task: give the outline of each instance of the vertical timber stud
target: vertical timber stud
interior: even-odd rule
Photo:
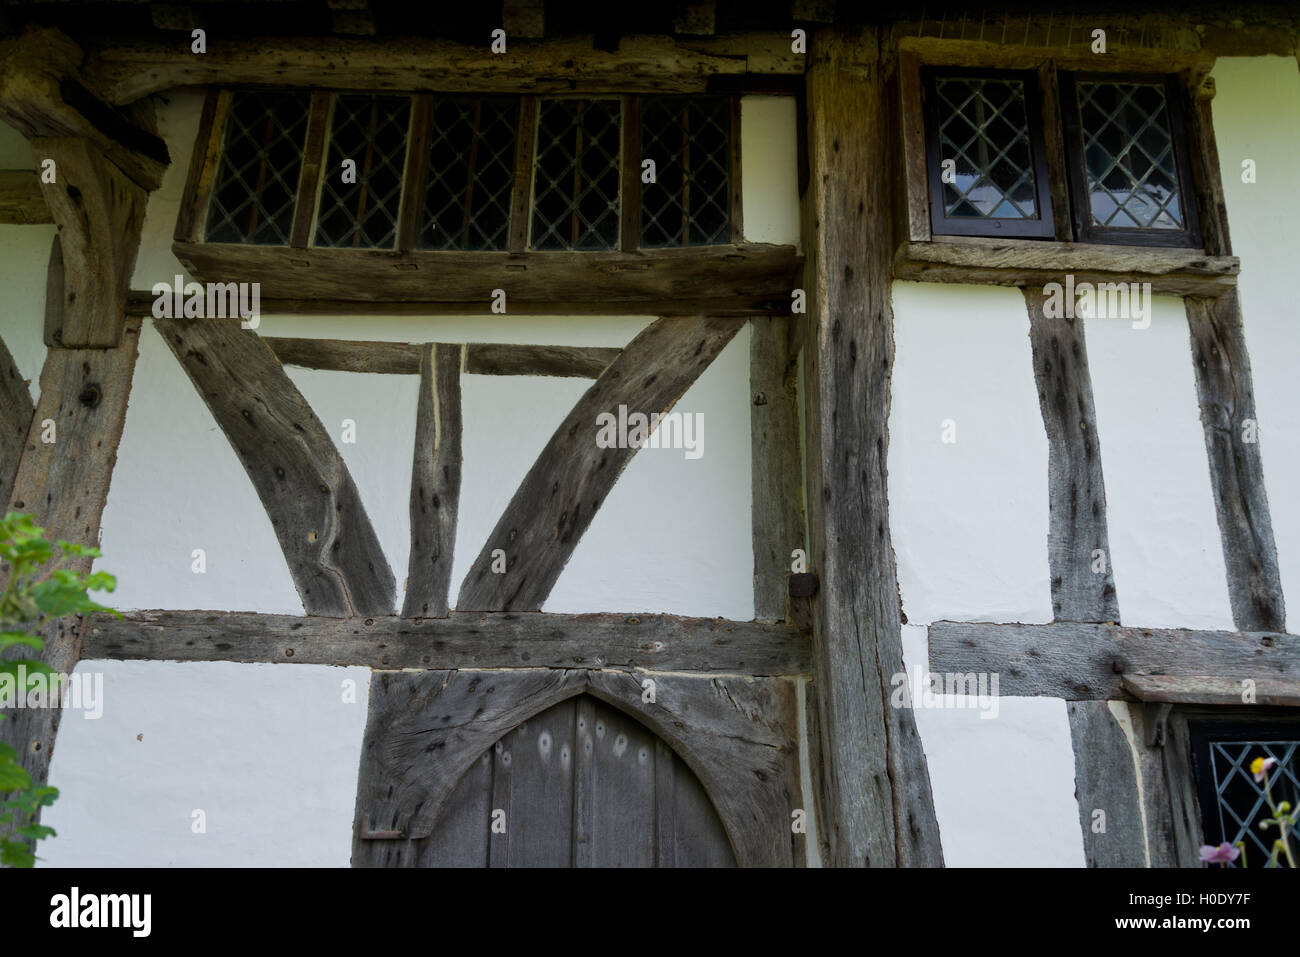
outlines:
[[[1244,338],[1238,294],[1234,289],[1215,299],[1188,297],[1185,301],[1200,407],[1228,581],[1230,602],[1237,630],[1285,632],[1285,610],[1258,438],[1250,364]]]
[[[811,567],[820,574],[821,591],[813,603],[814,667],[820,740],[817,767],[821,828],[831,866],[895,866],[940,865],[942,857],[927,767],[911,709],[890,707],[891,677],[902,672],[901,613],[888,520],[886,462],[888,413],[893,354],[890,294],[891,184],[878,171],[892,168],[890,132],[877,30],[819,30],[814,33],[807,82],[810,183],[804,199],[805,286],[811,300],[803,350],[807,382],[807,496]]]
[[[137,355],[140,319],[125,320],[120,344],[114,349],[50,349],[41,374],[41,391],[6,510],[30,513],[51,541],[62,540],[93,547],[98,541],[99,524],[115,462]],[[24,765],[35,781],[45,782],[60,715],[60,708],[27,709],[12,712],[0,725],[0,736],[22,753]],[[57,672],[70,674],[78,661],[81,645],[74,625],[65,621],[50,626],[43,635],[46,644],[40,658]],[[90,572],[92,559],[76,557],[66,564],[79,572]],[[46,442],[46,419],[54,421],[54,442]]]

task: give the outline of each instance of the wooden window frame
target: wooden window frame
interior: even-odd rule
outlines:
[[[1060,116],[1067,149],[1067,167],[1072,209],[1071,225],[1075,238],[1082,242],[1139,246],[1164,246],[1182,248],[1203,248],[1198,211],[1201,200],[1191,164],[1184,91],[1174,75],[1169,73],[1105,73],[1077,70],[1058,70],[1060,94]],[[1079,79],[1147,83],[1160,79],[1164,91],[1180,196],[1180,204],[1185,224],[1182,230],[1134,227],[1106,227],[1093,224],[1077,92]]]
[[[492,289],[506,288],[513,312],[519,303],[546,312],[569,305],[575,313],[593,312],[587,304],[601,302],[604,315],[711,311],[720,314],[786,314],[803,259],[794,246],[746,242],[743,238],[739,91],[702,92],[730,98],[729,241],[705,245],[643,249],[641,241],[639,94],[619,91],[573,94],[585,99],[612,98],[621,100],[619,248],[611,250],[533,250],[530,245],[539,94],[511,92],[520,102],[507,251],[419,249],[419,223],[433,100],[435,92],[312,90],[294,218],[288,246],[241,247],[204,241],[204,229],[232,88],[209,88],[174,235],[173,252],[196,280],[261,282],[263,299],[300,299],[331,307],[347,302],[459,304],[463,313],[486,312]],[[413,99],[394,248],[338,249],[314,246],[333,98],[340,93],[407,95]]]
[[[1030,238],[1052,238],[1055,234],[1054,206],[1050,188],[1051,181],[1044,131],[1045,122],[1041,95],[1038,86],[1040,79],[1037,71],[935,66],[924,66],[921,73],[925,136],[926,162],[931,230],[934,235]],[[1038,214],[1037,218],[1007,219],[980,217],[946,217],[943,200],[942,161],[938,119],[936,80],[940,77],[980,77],[1018,81],[1024,84],[1030,158],[1034,176],[1035,198]]]

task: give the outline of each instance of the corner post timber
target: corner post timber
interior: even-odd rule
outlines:
[[[804,280],[809,306],[803,345],[807,433],[806,482],[811,568],[820,575],[820,590],[812,603],[815,712],[819,733],[815,765],[824,859],[831,866],[937,866],[943,862],[927,767],[911,709],[890,707],[892,675],[903,673],[900,603],[888,522],[886,465],[888,413],[893,350],[890,292],[891,186],[878,171],[892,167],[892,134],[886,104],[886,67],[875,28],[859,32],[826,29],[811,34],[807,77],[809,185],[803,200],[804,243],[807,253]]]
[[[137,121],[152,122],[148,109],[134,109],[129,116],[98,99],[78,79],[82,50],[59,30],[33,27],[0,41],[0,118],[27,137],[38,160],[53,159],[53,181],[39,184],[58,232],[54,242],[47,279],[46,327],[48,351],[40,379],[40,391],[3,504],[9,510],[29,513],[51,541],[64,540],[89,547],[97,544],[101,518],[121,436],[138,349],[140,320],[126,317],[126,296],[134,267],[148,192],[158,187],[169,159],[164,142]],[[59,708],[24,708],[0,724],[0,735],[17,749],[34,781],[45,783],[60,715]],[[71,673],[80,657],[80,634],[74,622],[60,621],[46,628],[41,659],[58,673]],[[93,559],[76,556],[66,564],[79,572],[89,572]]]

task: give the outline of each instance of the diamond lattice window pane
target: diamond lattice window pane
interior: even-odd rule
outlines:
[[[613,99],[584,100],[552,99],[540,103],[533,191],[532,248],[542,250],[597,250],[618,248],[620,201],[621,102]]]
[[[311,96],[305,92],[235,91],[231,97],[217,173],[214,181],[205,229],[206,242],[269,245],[288,245],[295,209]]]
[[[655,160],[656,182],[641,184],[641,231],[643,247],[662,247],[724,243],[730,240],[729,203],[730,131],[730,101],[725,97],[694,98],[656,97],[641,100],[642,158]]]
[[[448,98],[441,98],[434,102],[424,203],[419,240],[420,248],[444,250],[502,250],[507,249],[519,107],[518,98]]]
[[[1163,84],[1156,83],[1079,81],[1077,90],[1092,224],[1103,227],[1185,229],[1173,141]]]
[[[1275,802],[1289,801],[1294,808],[1300,796],[1300,741],[1224,741],[1211,738],[1209,742],[1209,760],[1216,806],[1201,808],[1211,832],[1223,842],[1233,844],[1243,840],[1246,847],[1246,864],[1251,867],[1264,866],[1271,855],[1273,842],[1278,834],[1275,826],[1264,832],[1258,826],[1260,821],[1271,816],[1266,800],[1263,782],[1256,782],[1249,766],[1256,757],[1274,757],[1278,763],[1270,770],[1268,785]]]
[[[339,95],[334,99],[327,159],[323,173],[315,245],[333,247],[392,248],[395,244],[412,99],[403,96]],[[356,182],[343,182],[343,160],[356,162]]]
[[[950,218],[1035,219],[1039,216],[1024,83],[1017,79],[956,76],[935,78],[935,91],[939,101],[937,115],[941,160],[955,160],[955,182],[942,184],[944,214]]]

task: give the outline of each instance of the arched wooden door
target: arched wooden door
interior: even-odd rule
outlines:
[[[442,867],[733,867],[736,862],[722,823],[698,779],[672,749],[636,720],[586,693],[564,701],[527,720],[502,738],[470,767],[443,808],[431,834],[417,843],[415,866]]]

